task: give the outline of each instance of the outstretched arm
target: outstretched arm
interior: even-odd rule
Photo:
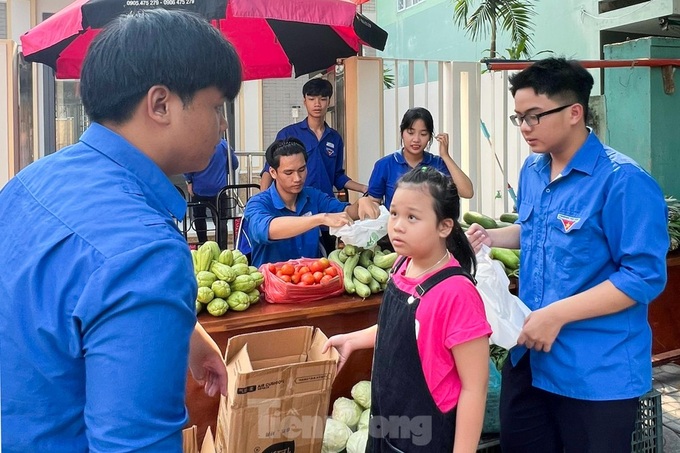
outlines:
[[[324,344],[322,352],[325,353],[332,346],[336,348],[339,352],[338,373],[353,352],[360,349],[374,348],[377,331],[377,324],[365,329],[348,333],[333,336]]]
[[[219,392],[223,395],[227,396],[227,374],[226,367],[219,349],[215,342],[197,321],[194,330],[191,336],[190,344],[189,367],[193,377],[199,384],[203,385],[205,391],[209,396],[213,396]]]

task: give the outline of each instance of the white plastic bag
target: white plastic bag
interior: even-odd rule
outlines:
[[[493,331],[489,341],[508,350],[516,345],[526,317],[531,311],[520,299],[509,292],[509,280],[500,264],[490,258],[490,249],[484,245],[476,255],[477,263],[477,271],[475,277],[477,281],[477,289],[482,297],[484,304],[487,319]]]
[[[368,219],[356,221],[351,225],[346,225],[339,228],[329,228],[329,234],[340,237],[344,244],[366,248],[370,248],[376,245],[378,241],[387,234],[387,224],[389,217],[389,212],[382,204],[380,207],[380,215],[375,219]]]

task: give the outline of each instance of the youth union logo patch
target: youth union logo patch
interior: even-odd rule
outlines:
[[[573,226],[581,220],[581,218],[579,218],[568,216],[562,214],[558,214],[557,217],[561,222],[563,226],[565,234],[569,232]]]

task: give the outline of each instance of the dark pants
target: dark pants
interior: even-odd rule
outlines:
[[[210,215],[216,228],[218,223],[217,218],[217,212],[212,209],[207,209],[205,203],[208,203],[216,209],[217,203],[217,196],[204,196],[196,194],[190,198],[192,202],[202,202],[203,204],[197,205],[192,207],[193,215],[193,226],[196,232],[197,237],[197,241],[201,244],[207,241],[207,211],[210,211]]]
[[[328,230],[321,230],[320,242],[324,249],[327,255],[331,253],[335,249],[337,245],[337,237],[330,234]]]
[[[638,398],[619,400],[598,401],[580,400],[558,395],[533,387],[530,363],[530,354],[526,353],[514,368],[509,359],[503,368],[500,410],[501,434],[501,450],[505,453],[626,453],[631,451],[631,437],[634,430],[637,414]]]

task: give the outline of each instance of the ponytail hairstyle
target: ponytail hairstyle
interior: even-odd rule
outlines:
[[[448,218],[453,219],[453,227],[449,235],[446,239],[446,247],[458,261],[463,269],[472,275],[476,274],[476,261],[475,254],[459,222],[460,212],[460,198],[456,187],[451,178],[431,167],[423,166],[414,169],[403,175],[397,183],[397,187],[402,187],[406,185],[426,186],[433,200],[433,207],[438,223]]]

